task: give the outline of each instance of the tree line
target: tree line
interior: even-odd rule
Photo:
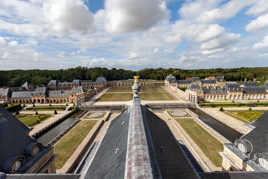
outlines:
[[[132,79],[134,75],[139,75],[141,79],[164,80],[167,75],[171,74],[175,76],[178,80],[196,76],[203,78],[210,76],[225,76],[226,81],[238,81],[251,80],[255,79],[262,82],[266,81],[268,78],[268,67],[248,68],[241,68],[225,69],[221,68],[213,69],[202,69],[190,70],[170,68],[168,69],[158,68],[156,69],[148,68],[137,71],[128,70],[112,68],[113,69],[103,68],[97,68],[78,67],[74,68],[55,70],[18,70],[0,71],[0,86],[13,87],[22,85],[26,81],[34,85],[38,85],[47,84],[51,80],[67,81],[71,81],[75,79],[86,80],[90,80],[95,81],[98,76],[104,76],[108,81],[115,80],[121,80]]]

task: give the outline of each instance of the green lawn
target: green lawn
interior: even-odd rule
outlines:
[[[142,100],[156,101],[159,100],[175,100],[175,98],[164,89],[161,87],[142,87],[141,89],[140,96]]]
[[[107,90],[108,94],[110,92],[130,92],[131,93],[132,92],[131,87],[113,87],[109,88],[108,92]]]
[[[106,101],[110,102],[109,101],[111,102],[112,101],[127,101],[132,100],[132,95],[133,97],[132,93],[105,93],[98,101],[102,102],[104,101],[108,102]]]
[[[58,155],[55,162],[56,168],[58,169],[62,168],[65,163],[88,134],[93,127],[96,123],[98,121],[94,120],[90,120],[92,121],[83,121],[81,122],[67,133],[54,147],[55,154],[57,154]]]
[[[176,119],[176,120],[188,134],[199,147],[204,153],[215,165],[215,166],[220,167],[222,164],[222,159],[220,155],[219,156],[219,152],[223,151],[223,146],[217,139],[212,136],[205,130],[194,121],[192,119],[186,118],[178,118],[180,119]]]
[[[16,115],[17,120],[18,119],[22,122],[27,126],[33,126],[47,119],[53,115],[45,114],[37,114],[39,115],[31,114],[18,114],[20,115]]]
[[[57,110],[65,110],[66,108],[66,106],[55,106],[51,105],[53,106],[41,106],[29,107],[25,110],[38,110],[36,111],[41,110],[41,111],[44,110],[42,111]]]
[[[238,111],[224,111],[225,113],[234,117],[238,119],[243,122],[251,122],[256,120],[261,117],[264,113],[266,111],[260,110],[251,111],[247,110],[242,110]]]
[[[113,87],[109,89],[98,101],[127,101],[132,100],[133,96],[132,92],[130,87]],[[140,94],[141,99],[144,100],[153,100],[151,101],[160,100],[175,100],[173,96],[170,94],[164,89],[160,87],[150,87],[146,86],[148,87],[141,87]]]

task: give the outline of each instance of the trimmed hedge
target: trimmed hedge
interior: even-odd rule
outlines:
[[[10,112],[13,112],[20,111],[22,108],[21,104],[12,104],[4,108]]]

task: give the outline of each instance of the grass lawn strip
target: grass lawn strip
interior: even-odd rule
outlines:
[[[109,89],[98,101],[127,101],[132,100],[132,95],[131,88],[129,87],[113,87]],[[140,95],[142,100],[149,100],[153,101],[162,100],[175,100],[173,96],[166,91],[166,90],[160,87],[141,87],[141,90]]]
[[[18,114],[20,115],[16,115],[16,119],[17,117],[21,122],[25,124],[25,125],[30,127],[35,125],[47,119],[53,115],[45,114],[37,114],[39,115],[31,114]]]
[[[222,164],[222,159],[220,155],[219,156],[219,152],[223,151],[223,145],[216,139],[212,136],[205,130],[194,121],[192,119],[186,118],[178,118],[180,119],[176,119],[176,120],[182,127],[192,139],[199,147],[209,159],[213,162],[215,166],[220,167]]]
[[[72,154],[84,139],[85,138],[96,123],[98,121],[94,120],[89,120],[91,121],[82,121],[78,124],[65,135],[54,147],[55,153],[58,155],[55,162],[56,166],[57,170],[58,169],[62,168],[65,163]]]
[[[266,111],[261,110],[251,111],[246,111],[240,110],[242,111],[223,111],[227,114],[238,119],[239,120],[243,122],[251,122],[256,120],[261,117],[264,113]]]
[[[66,108],[66,106],[37,106],[33,107],[29,107],[25,109],[28,110],[45,110],[43,111],[50,110],[65,110]]]
[[[133,97],[132,93],[105,93],[98,101],[102,102],[103,101],[127,101],[132,100],[132,95]]]
[[[109,88],[109,90],[107,92],[107,93],[112,92],[127,92],[132,93],[131,87],[113,87]]]

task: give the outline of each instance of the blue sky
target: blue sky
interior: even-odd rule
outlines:
[[[68,68],[78,66],[120,68],[137,70],[144,68],[167,68],[172,67],[190,69],[224,67],[267,66],[268,48],[268,5],[266,0],[145,0],[26,0],[0,0],[0,70],[19,69],[31,69],[35,68],[48,69]]]

